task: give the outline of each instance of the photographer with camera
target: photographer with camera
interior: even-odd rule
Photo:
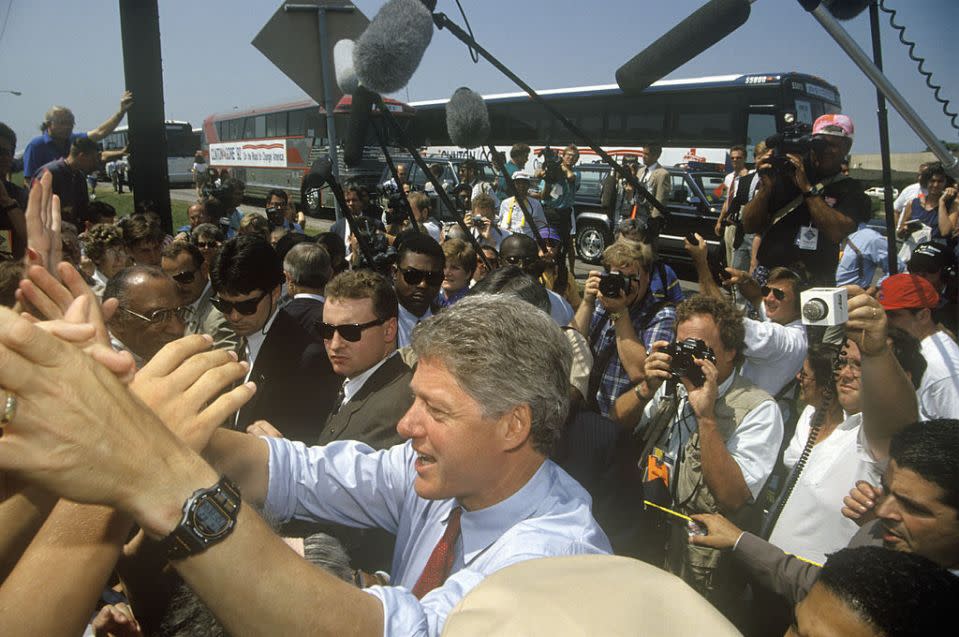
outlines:
[[[871,218],[871,203],[860,182],[841,174],[841,163],[851,148],[854,132],[853,122],[847,115],[828,114],[820,117],[814,122],[811,138],[801,125],[795,125],[781,134],[767,139],[767,145],[771,150],[756,160],[761,182],[755,197],[742,208],[743,230],[748,233],[763,233],[757,256],[758,264],[766,270],[779,266],[790,267],[798,262],[802,263],[816,284],[833,285],[838,261],[839,243],[861,223]],[[761,271],[757,278],[764,278]]]
[[[488,246],[499,250],[501,243],[510,234],[496,225],[496,215],[497,205],[494,197],[481,193],[471,200],[471,211],[463,217],[467,226],[471,228],[471,232],[481,246]]]
[[[495,193],[495,188],[488,182],[482,180],[482,172],[474,159],[470,158],[465,161],[462,165],[463,182],[471,187],[470,194],[470,201],[480,194],[485,194],[493,198],[498,207],[500,202]]]
[[[510,160],[506,162],[497,179],[496,197],[501,201],[506,199],[509,195],[506,183],[506,179],[511,178],[514,173],[519,170],[525,170],[525,167],[528,162],[531,149],[529,145],[524,143],[517,143],[512,146],[509,152]]]
[[[604,251],[603,262],[606,272],[591,270],[585,284],[583,298],[571,323],[589,342],[594,358],[594,363],[586,399],[603,416],[609,415],[615,401],[633,385],[643,379],[647,353],[655,341],[670,339],[674,327],[675,309],[670,303],[659,301],[650,289],[650,269],[652,265],[649,252],[636,242],[618,241]]]
[[[575,254],[573,242],[575,235],[574,206],[575,194],[579,189],[581,174],[574,166],[578,162],[580,154],[577,145],[571,144],[564,149],[561,158],[548,147],[542,151],[543,165],[534,176],[543,179],[541,199],[549,225],[561,236],[561,256],[564,252],[572,272],[575,267]]]
[[[806,357],[807,335],[801,320],[800,294],[808,285],[807,278],[795,270],[784,267],[777,267],[770,271],[765,285],[761,285],[745,271],[728,266],[720,275],[726,277],[725,285],[736,287],[742,295],[758,312],[759,320],[743,317],[745,329],[742,374],[763,390],[778,398],[780,393],[790,388]],[[683,242],[696,267],[701,294],[725,301],[726,295],[716,283],[708,262],[706,245],[701,236],[695,233],[696,245],[688,238]],[[784,411],[787,421],[789,415]]]
[[[380,185],[380,189],[387,195],[401,193],[405,192],[403,186],[407,184],[408,168],[406,164],[398,163],[400,164],[396,164],[396,178],[392,177],[388,180]]]
[[[903,210],[897,232],[898,238],[905,238],[914,233],[909,228],[909,222],[914,219],[930,229],[929,240],[941,244],[947,244],[956,235],[959,224],[959,202],[955,180],[946,173],[941,164],[936,163],[928,166],[920,173],[919,183],[926,192],[926,197],[915,197]]]
[[[741,315],[731,303],[699,294],[684,301],[676,308],[675,339],[671,334],[654,342],[645,361],[643,379],[617,401],[612,417],[625,426],[639,425],[642,451],[638,459],[643,476],[643,498],[688,515],[720,512],[754,529],[760,512],[757,499],[775,464],[783,433],[782,419],[773,397],[743,376],[738,369],[743,360],[745,330]],[[671,525],[667,542],[666,567],[715,603],[721,593],[728,600],[738,593],[721,561],[719,551],[689,545],[687,525]]]
[[[289,197],[286,191],[279,189],[271,189],[266,197],[265,212],[271,231],[276,228],[282,228],[288,231],[302,233],[303,229],[301,225],[294,220],[294,211],[292,206],[289,201]]]

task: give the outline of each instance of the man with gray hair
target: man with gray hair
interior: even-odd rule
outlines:
[[[467,298],[416,327],[412,344],[419,361],[411,385],[416,400],[396,427],[409,441],[379,452],[352,440],[315,448],[281,438],[260,438],[222,428],[204,428],[188,422],[172,424],[204,458],[175,438],[140,404],[104,374],[75,374],[81,351],[62,347],[43,365],[28,363],[41,382],[23,387],[21,414],[33,408],[34,399],[65,417],[45,420],[45,435],[25,441],[29,455],[76,439],[75,448],[58,462],[58,471],[35,471],[21,464],[22,476],[80,501],[117,507],[169,550],[170,562],[231,633],[392,635],[399,636],[439,635],[452,608],[485,577],[516,562],[543,557],[611,552],[608,540],[592,516],[588,492],[546,457],[567,418],[569,349],[560,329],[546,314],[515,298],[481,295]],[[308,566],[257,516],[258,508],[279,523],[292,518],[383,528],[397,535],[390,586],[350,587],[333,575]],[[68,380],[77,385],[68,398],[42,389]],[[183,512],[201,508],[206,511],[201,522]],[[157,480],[156,457],[164,458],[163,480]],[[136,423],[136,444],[127,443],[131,423]],[[356,335],[350,326],[336,325],[346,338]],[[202,537],[201,542],[178,543],[177,537]],[[12,318],[0,312],[0,323],[8,325]],[[220,504],[210,512],[210,496]]]
[[[42,134],[31,140],[24,151],[24,178],[27,183],[36,175],[39,168],[50,162],[66,156],[76,139],[87,137],[96,143],[111,133],[120,122],[133,103],[133,94],[127,90],[121,98],[119,110],[96,128],[86,133],[74,133],[75,118],[71,110],[62,106],[54,106],[46,112],[41,128]]]
[[[311,334],[319,344],[323,341],[316,328],[316,323],[322,321],[325,286],[332,277],[332,269],[329,255],[325,248],[312,242],[303,242],[292,247],[283,259],[283,271],[288,293],[292,300],[283,308],[292,316]]]

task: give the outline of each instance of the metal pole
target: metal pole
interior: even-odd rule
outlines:
[[[891,103],[917,135],[922,139],[941,162],[946,172],[955,178],[959,178],[959,159],[947,150],[943,144],[925,124],[921,118],[892,84],[868,57],[865,53],[831,14],[821,5],[811,12],[816,19],[877,88]]]
[[[888,114],[884,95],[877,87],[877,110],[882,168],[882,178],[884,189],[884,206],[886,221],[888,259],[887,272],[891,276],[897,272],[897,252],[891,176],[889,138],[888,133]],[[873,0],[869,6],[869,10],[874,62],[877,68],[881,71],[883,66],[877,1]]]

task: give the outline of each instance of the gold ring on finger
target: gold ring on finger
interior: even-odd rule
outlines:
[[[8,425],[12,421],[16,414],[17,408],[17,400],[15,395],[8,392],[4,404],[2,415],[0,418],[0,427]]]

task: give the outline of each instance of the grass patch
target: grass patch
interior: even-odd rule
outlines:
[[[134,209],[134,195],[128,190],[122,194],[116,193],[109,182],[99,182],[95,192],[97,201],[101,201],[113,206],[120,217],[131,215]],[[171,199],[172,223],[173,229],[189,224],[187,213],[190,203]],[[11,174],[11,181],[18,185],[23,186],[23,172]]]

